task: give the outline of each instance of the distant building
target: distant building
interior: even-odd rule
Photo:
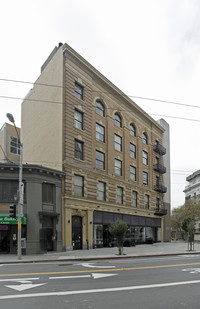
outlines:
[[[16,131],[16,130],[18,130],[17,131],[20,137],[20,128],[16,128],[15,130],[14,126],[7,123],[4,123],[4,124],[0,130],[0,162],[4,163],[7,162],[13,162],[18,164],[20,159],[20,145]]]
[[[197,171],[187,177],[186,179],[189,183],[185,188],[183,192],[185,193],[185,200],[187,201],[189,199],[194,199],[199,200],[200,198],[200,170]]]
[[[197,171],[187,177],[186,179],[189,183],[190,184],[186,186],[183,192],[185,193],[185,201],[192,199],[197,202],[199,202],[200,200],[200,170],[197,170]],[[197,220],[195,223],[195,233],[194,240],[196,241],[200,241],[200,220]]]
[[[24,147],[24,162],[41,165],[65,172],[63,199],[63,250],[94,248],[112,245],[112,239],[108,229],[109,225],[118,219],[122,219],[128,223],[127,237],[134,240],[138,243],[143,243],[151,237],[154,241],[170,241],[170,167],[169,126],[163,119],[158,123],[68,45],[59,44],[53,51],[41,69],[41,74],[38,78],[22,104],[22,140]]]

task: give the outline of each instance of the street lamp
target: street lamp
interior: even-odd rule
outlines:
[[[23,153],[23,144],[21,143],[19,135],[16,127],[14,118],[12,114],[8,113],[6,115],[10,122],[13,123],[18,139],[20,148],[20,155],[19,174],[19,189],[18,208],[18,239],[17,252],[18,260],[21,260],[21,223],[21,219],[23,215],[23,191],[24,185],[22,181],[22,175],[23,167],[22,163]]]

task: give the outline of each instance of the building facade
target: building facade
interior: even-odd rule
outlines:
[[[127,237],[143,244],[149,237],[156,241],[170,241],[170,191],[166,202],[164,196],[170,186],[170,177],[166,178],[167,183],[163,183],[163,175],[169,174],[170,170],[164,166],[164,158],[167,152],[167,166],[169,167],[169,151],[164,144],[164,138],[169,137],[167,124],[163,119],[164,127],[154,120],[120,90],[83,58],[66,44],[58,44],[42,67],[40,76],[22,104],[22,140],[24,147],[24,162],[39,164],[65,172],[63,200],[63,250],[94,248],[112,245],[112,239],[108,229],[109,225],[118,219],[122,219],[128,223]],[[165,141],[168,146],[169,141]]]
[[[22,223],[22,254],[32,254],[43,253],[49,251],[62,251],[62,180],[64,173],[42,166],[26,164],[23,168],[24,197]],[[10,163],[0,163],[0,253],[17,253],[18,222],[18,214],[16,219],[9,217],[9,211],[10,205],[17,204],[17,193],[19,186],[19,168],[16,164]]]
[[[13,162],[17,164],[19,164],[20,144],[18,137],[19,136],[20,136],[20,128],[17,128],[16,126],[16,130],[15,130],[14,126],[7,123],[4,123],[4,124],[0,130],[0,162],[4,163],[7,162]],[[17,129],[18,135],[17,137],[17,135],[16,131]]]

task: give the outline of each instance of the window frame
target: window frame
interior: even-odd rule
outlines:
[[[10,137],[10,153],[13,154],[20,155],[20,141],[17,137],[11,136]]]
[[[77,109],[75,109],[74,112],[74,127],[79,128],[77,129],[83,130],[83,112],[82,112]],[[76,117],[76,113],[78,116],[78,113],[81,117],[81,120],[80,120]]]
[[[103,170],[105,170],[105,153],[102,152],[98,150],[96,150],[96,168]],[[103,160],[100,160],[100,158],[97,158],[97,155],[102,155]],[[97,164],[100,163],[102,164]]]
[[[84,195],[84,176],[76,174],[74,174],[74,196],[81,197],[85,196]],[[80,180],[80,186],[78,181],[78,180]]]
[[[144,150],[142,152],[142,158],[143,164],[148,165],[148,152]]]
[[[144,132],[143,131],[142,138],[143,144],[146,144],[147,146],[148,142],[148,137],[146,133]]]
[[[144,185],[148,185],[148,173],[144,171],[143,172],[143,183]]]
[[[105,107],[103,103],[99,100],[96,100],[96,113],[103,117],[105,117]]]
[[[121,116],[117,113],[115,113],[115,125],[121,128],[122,128],[122,120]]]
[[[117,201],[116,199],[117,204],[123,205],[123,189],[124,191],[123,187],[117,186],[117,193],[116,191],[117,195],[116,193]]]
[[[136,181],[136,167],[132,165],[130,165],[130,179],[133,181]],[[131,171],[132,168],[134,172]],[[132,178],[131,176],[132,174],[133,176]]]
[[[83,100],[83,97],[84,87],[76,81],[75,80],[74,90],[74,94],[76,98]]]
[[[106,183],[101,181],[98,181],[98,200],[102,201],[106,201]],[[102,185],[102,189],[101,187]]]
[[[122,137],[120,135],[116,134],[114,134],[114,146],[115,150],[116,150],[120,152],[122,152]]]
[[[136,145],[134,143],[130,142],[130,157],[134,159],[136,159]],[[131,149],[132,147],[133,145],[133,149]]]
[[[105,127],[96,122],[96,136],[96,140],[101,142],[104,143],[105,143]],[[101,133],[101,132],[97,130],[98,127],[102,129],[103,129],[103,133]]]
[[[122,176],[122,160],[118,159],[115,158],[114,164],[116,165],[114,165],[115,169],[115,174],[119,176]],[[117,166],[117,163],[121,164],[119,165],[121,166]]]
[[[55,184],[43,182],[42,185],[42,204],[49,204],[54,205],[55,203]]]
[[[75,158],[80,160],[84,160],[84,142],[81,141],[77,139],[75,139],[74,144],[74,156]],[[81,146],[81,149],[77,148],[78,144]]]
[[[136,136],[136,128],[135,127],[131,122],[130,127],[130,132],[131,136],[137,137]]]
[[[132,206],[137,208],[138,204],[138,192],[133,190],[132,193],[132,200],[131,204]]]
[[[149,209],[149,206],[150,198],[148,194],[145,194],[145,209]]]

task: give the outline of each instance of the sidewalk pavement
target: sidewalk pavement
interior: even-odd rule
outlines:
[[[19,261],[17,255],[9,254],[0,254],[0,264],[17,263],[34,263],[39,262],[62,261],[81,261],[98,260],[105,259],[128,258],[158,256],[177,255],[200,254],[200,244],[194,244],[194,251],[188,251],[188,244],[185,242],[170,242],[166,243],[162,242],[161,243],[136,245],[135,247],[124,247],[124,255],[120,256],[118,254],[118,247],[106,248],[101,248],[86,250],[78,250],[62,252],[49,252],[44,254],[32,255],[22,255],[22,259]]]

